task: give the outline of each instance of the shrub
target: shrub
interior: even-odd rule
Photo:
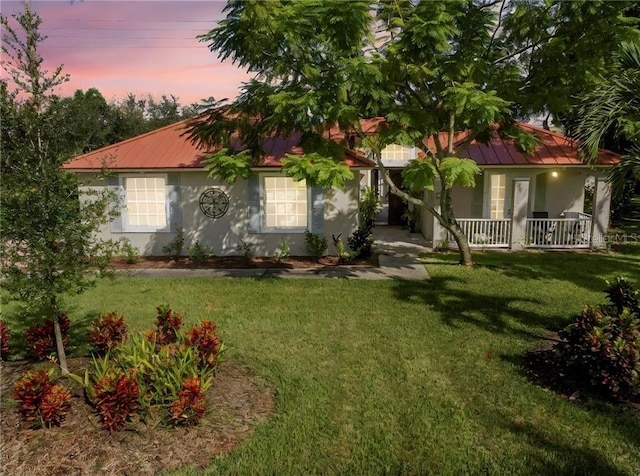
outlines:
[[[253,244],[246,240],[242,240],[238,246],[237,246],[236,250],[242,253],[242,254],[246,259],[250,258],[254,255],[253,248]]]
[[[126,339],[127,333],[127,326],[123,317],[114,312],[103,314],[91,323],[89,338],[97,354],[104,355],[109,351],[122,343]]]
[[[279,251],[274,252],[274,257],[279,263],[284,261],[291,256],[291,249],[288,240],[284,239],[282,243]]]
[[[156,307],[157,313],[156,329],[147,333],[147,339],[151,341],[155,342],[156,346],[161,346],[176,342],[178,332],[182,325],[183,317],[182,315],[175,313],[167,306],[160,306]]]
[[[347,241],[349,247],[355,255],[355,257],[367,257],[371,255],[372,250],[372,246],[375,240],[370,228],[366,226],[360,226],[355,232],[350,235]]]
[[[201,361],[201,365],[216,369],[219,363],[218,358],[223,349],[220,341],[216,334],[216,324],[204,319],[199,326],[195,325],[185,334],[185,344],[195,349]]]
[[[54,385],[51,381],[51,373],[42,370],[28,372],[14,384],[13,399],[17,401],[17,409],[21,413],[23,420],[29,422],[34,429],[45,426],[59,425],[64,419],[71,405],[71,393],[59,385]]]
[[[184,246],[184,235],[182,229],[178,229],[175,237],[166,245],[162,247],[162,251],[167,255],[171,256],[177,259],[182,255],[182,251]]]
[[[109,366],[104,373],[97,378],[91,389],[91,401],[101,421],[103,429],[109,430],[110,432],[120,430],[135,416],[140,407],[139,400],[138,384],[134,371],[120,372],[113,367]]]
[[[199,241],[196,241],[189,249],[189,256],[191,260],[197,263],[201,263],[205,261],[213,256],[212,252],[210,251],[208,247],[201,245]]]
[[[341,239],[341,234],[337,235],[339,236],[332,235],[332,240],[334,245],[336,249],[336,253],[338,257],[340,263],[348,263],[352,261],[357,257],[357,253],[347,251],[345,246]]]
[[[216,325],[206,319],[186,332],[181,331],[182,316],[174,313],[166,306],[159,306],[156,328],[151,332],[133,334],[126,343],[112,349],[104,358],[94,359],[94,385],[84,384],[90,400],[94,405],[104,427],[110,431],[118,430],[138,412],[151,421],[161,419],[172,425],[189,425],[198,423],[206,408],[205,393],[210,386],[213,376],[221,360],[220,356],[225,348],[216,334]]]
[[[361,198],[359,207],[361,222],[361,227],[371,230],[376,216],[381,207],[380,200],[376,191],[369,186],[361,191]]]
[[[4,321],[0,321],[0,360],[5,360],[9,353],[10,331],[8,325]]]
[[[324,254],[327,248],[328,244],[327,238],[322,235],[311,233],[308,229],[305,232],[305,238],[306,250],[309,255],[317,259],[321,258]]]
[[[624,308],[628,308],[631,313],[640,314],[640,298],[639,291],[634,289],[634,283],[625,277],[618,277],[612,282],[607,282],[608,286],[605,290],[605,292],[611,304],[615,309],[618,314],[622,313]]]
[[[48,318],[42,325],[34,325],[27,329],[25,336],[26,348],[29,355],[39,360],[43,360],[48,356],[55,352],[55,334],[53,320]],[[67,346],[67,334],[70,326],[70,322],[66,314],[61,314],[58,318],[63,338],[63,345]]]
[[[609,396],[620,398],[638,399],[640,392],[640,316],[637,311],[625,306],[620,307],[619,303],[629,303],[628,297],[634,295],[632,283],[623,278],[618,278],[617,282],[608,288],[607,293],[611,301],[611,306],[592,307],[587,305],[578,319],[559,333],[562,341],[555,346],[556,357],[567,375],[574,380],[586,380]]]
[[[199,377],[196,376],[191,378],[185,379],[179,392],[177,397],[173,402],[169,410],[169,420],[171,424],[175,426],[180,425],[194,425],[198,423],[206,410],[206,402],[205,395],[202,390]]]
[[[138,248],[132,245],[131,241],[127,238],[122,238],[120,241],[120,250],[124,255],[126,263],[130,264],[134,264],[139,261],[140,255]]]

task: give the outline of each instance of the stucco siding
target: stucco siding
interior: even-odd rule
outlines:
[[[240,179],[232,185],[208,178],[204,172],[184,172],[179,174],[179,206],[185,243],[183,253],[187,254],[190,246],[197,242],[207,247],[217,256],[239,255],[243,253],[240,247],[243,241],[251,244],[253,254],[257,256],[272,256],[275,251],[280,249],[285,239],[289,242],[292,255],[305,255],[304,233],[248,233],[249,214],[248,199],[248,181]],[[358,226],[359,178],[357,173],[355,178],[347,183],[343,190],[332,189],[324,192],[324,229],[322,234],[327,237],[329,244],[328,253],[334,253],[330,235],[341,235],[345,244],[348,237]],[[165,232],[127,232],[113,231],[111,225],[105,225],[100,231],[99,236],[103,239],[119,240],[125,238],[144,255],[163,255],[162,248],[175,238],[176,230]],[[200,209],[199,202],[201,193],[210,188],[216,188],[226,193],[229,199],[229,207],[224,216],[217,218],[207,217]],[[83,188],[90,188],[104,189],[108,185],[104,182],[89,184]],[[88,174],[79,174],[79,179],[85,182],[92,177]]]

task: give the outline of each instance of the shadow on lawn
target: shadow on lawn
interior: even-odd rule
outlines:
[[[564,318],[563,315],[554,316],[544,315],[519,309],[516,304],[523,303],[541,304],[540,300],[518,296],[511,296],[506,293],[501,296],[480,294],[474,290],[456,289],[449,285],[455,282],[464,283],[463,279],[452,277],[433,277],[427,281],[397,281],[393,289],[396,299],[403,301],[419,301],[440,314],[443,323],[454,328],[463,323],[472,324],[484,330],[494,333],[508,333],[530,337],[537,337],[537,335],[514,326],[514,320],[528,326],[545,327]]]
[[[484,267],[497,270],[505,276],[525,280],[540,281],[557,280],[570,282],[576,285],[592,291],[602,291],[606,286],[605,279],[601,276],[611,276],[624,275],[635,281],[640,281],[640,252],[626,254],[609,252],[581,252],[559,251],[510,253],[504,252],[476,252],[472,253],[477,267]],[[448,253],[426,255],[425,264],[441,265],[446,264],[457,265],[458,254]],[[633,246],[634,251],[640,247]]]
[[[46,311],[28,310],[22,304],[16,303],[8,309],[4,309],[3,318],[9,325],[10,329],[10,352],[9,359],[12,360],[16,358],[27,358],[25,335],[28,328],[35,325],[41,325],[45,322]],[[99,314],[97,311],[92,313],[86,313],[82,316],[78,317],[74,316],[71,322],[67,337],[69,342],[65,347],[68,356],[77,356],[88,355],[89,351],[89,344],[86,339],[89,333],[90,324]],[[62,312],[68,312],[71,310],[66,308]]]
[[[571,474],[575,475],[584,474],[599,474],[613,476],[628,474],[609,462],[607,455],[598,448],[591,447],[588,443],[581,444],[575,440],[581,435],[558,433],[544,432],[544,422],[538,424],[511,417],[497,412],[492,419],[494,425],[504,428],[526,444],[522,446],[527,450],[519,456],[528,461],[531,474],[545,474],[556,475]]]
[[[539,349],[531,351],[524,355],[500,354],[500,359],[513,365],[517,372],[531,382],[569,400],[590,412],[597,413],[615,423],[610,426],[616,429],[624,439],[632,445],[640,446],[640,407],[636,404],[611,399],[591,386],[586,381],[575,380],[563,375],[563,370],[555,359],[552,341],[540,337],[542,343]]]

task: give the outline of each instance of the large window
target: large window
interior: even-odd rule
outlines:
[[[289,177],[276,177],[266,176],[264,179],[264,208],[265,226],[268,228],[306,228],[308,224],[308,198],[306,182],[304,180],[296,181]]]
[[[130,229],[159,230],[167,227],[167,203],[166,178],[162,176],[145,176],[141,177],[124,177],[124,185],[126,196],[126,226]]]
[[[493,174],[490,176],[491,180],[491,190],[490,213],[490,219],[500,219],[504,218],[504,209],[506,193],[506,175],[502,174]]]

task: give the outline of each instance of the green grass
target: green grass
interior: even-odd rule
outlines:
[[[574,474],[640,475],[640,418],[637,411],[597,401],[573,402],[529,383],[522,368],[521,355],[540,342],[540,335],[563,326],[586,304],[604,301],[604,280],[622,273],[640,283],[640,256],[597,253],[475,253],[478,266],[472,269],[455,266],[456,254],[430,255],[425,258],[431,279],[425,282],[388,281],[241,279],[115,279],[65,301],[79,337],[91,319],[103,311],[121,312],[132,326],[140,329],[153,325],[156,304],[170,303],[173,309],[185,313],[187,321],[208,317],[216,321],[228,348],[227,359],[249,365],[276,389],[276,414],[230,454],[213,459],[206,474]],[[187,467],[176,474],[200,474]],[[12,308],[6,308],[4,315],[11,318]]]

